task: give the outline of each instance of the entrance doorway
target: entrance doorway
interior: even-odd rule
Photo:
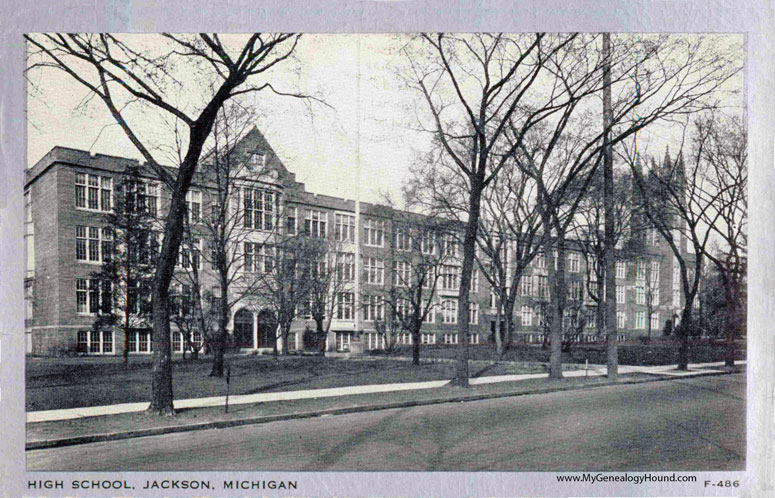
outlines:
[[[276,331],[277,333],[277,321],[270,310],[264,309],[258,315],[258,348],[270,348],[275,349],[277,344]]]
[[[245,309],[241,309],[234,315],[234,340],[236,348],[253,348],[253,313]]]

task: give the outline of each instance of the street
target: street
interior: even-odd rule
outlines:
[[[265,424],[164,435],[27,452],[27,470],[127,470],[386,470],[534,471],[715,470],[742,470],[745,466],[745,374],[734,374],[496,399],[276,422]]]

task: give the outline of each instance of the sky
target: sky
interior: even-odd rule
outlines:
[[[424,103],[415,92],[408,90],[396,74],[404,68],[405,58],[398,50],[409,40],[409,35],[391,34],[374,35],[317,34],[303,36],[296,52],[296,59],[271,74],[271,81],[279,90],[298,90],[323,98],[325,105],[312,103],[311,107],[296,99],[264,92],[253,94],[252,103],[260,111],[256,124],[289,170],[312,192],[353,199],[358,189],[357,170],[361,171],[361,200],[378,203],[386,192],[399,201],[401,185],[410,180],[409,167],[429,146],[430,134],[417,132],[417,114],[423,112]],[[30,73],[31,89],[28,96],[28,165],[32,165],[55,146],[59,145],[106,154],[140,158],[139,154],[110,116],[101,101],[95,99],[84,101],[87,91],[62,72],[50,71]],[[152,142],[171,128],[170,123],[154,115],[135,116],[134,126]],[[641,134],[643,140],[656,141],[670,133],[656,129]],[[130,35],[144,44],[151,39],[146,35]],[[173,165],[173,158],[160,157],[161,162]]]

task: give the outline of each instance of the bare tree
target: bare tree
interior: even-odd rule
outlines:
[[[103,287],[101,308],[93,325],[93,330],[98,331],[107,328],[124,330],[124,365],[128,368],[129,356],[129,340],[132,329],[142,326],[147,327],[150,311],[149,300],[158,246],[153,222],[155,212],[147,201],[147,189],[153,188],[142,178],[139,166],[130,166],[122,175],[112,194],[114,210],[105,216],[107,226],[103,230],[101,244],[95,234],[87,234],[85,230],[100,230],[92,227],[80,227],[85,233],[77,234],[76,249],[79,260],[102,254],[102,264],[99,271],[93,274],[93,280]]]
[[[440,282],[450,288],[457,287],[459,273],[458,240],[455,234],[459,227],[450,221],[416,214],[388,207],[380,210],[382,217],[389,220],[392,231],[390,235],[388,267],[391,271],[390,287],[386,295],[375,296],[382,299],[388,315],[387,324],[409,333],[412,338],[412,363],[419,366],[422,327],[438,306],[436,302]],[[364,266],[363,283],[379,283],[380,277],[379,267]]]
[[[538,88],[545,84],[546,62],[575,41],[577,35],[549,36],[542,34],[510,36],[495,34],[455,35],[443,34],[423,34],[404,49],[411,67],[407,81],[410,87],[418,91],[427,105],[431,124],[425,129],[432,133],[440,147],[440,153],[450,170],[462,180],[466,188],[462,194],[466,202],[463,258],[458,313],[459,335],[459,361],[454,384],[468,387],[468,338],[469,288],[475,260],[475,250],[480,218],[482,193],[520,146],[522,138],[536,125],[569,103],[559,85],[541,93]],[[518,116],[520,125],[509,142],[506,132]]]
[[[627,157],[646,205],[645,214],[671,248],[677,265],[684,297],[679,326],[675,329],[681,341],[678,369],[688,369],[689,346],[688,339],[695,325],[692,313],[703,272],[703,263],[706,258],[723,270],[729,285],[730,303],[740,302],[735,293],[745,276],[747,207],[745,191],[747,181],[745,133],[739,124],[728,127],[714,123],[714,114],[694,119],[687,162],[682,152],[673,160],[667,152],[661,165],[652,159],[649,170],[643,173],[634,149],[629,149]],[[726,363],[733,364],[735,325],[727,331],[730,351]],[[723,253],[714,252],[714,239],[726,245]],[[731,324],[735,323],[735,304],[731,304],[729,320]]]
[[[153,284],[153,326],[154,358],[150,412],[174,415],[173,401],[169,310],[168,305],[169,289],[182,236],[185,211],[185,197],[220,108],[229,100],[239,95],[266,90],[278,92],[269,81],[246,84],[289,59],[297,46],[299,34],[254,34],[226,39],[216,34],[181,35],[164,34],[151,51],[146,43],[137,43],[138,37],[104,34],[26,34],[25,38],[30,46],[28,71],[42,68],[62,71],[104,103],[113,118],[148,164],[171,191],[170,207],[164,225],[164,235]],[[184,128],[185,153],[177,169],[171,172],[161,166],[150,146],[151,140],[141,132],[138,123],[147,119],[149,109],[173,120]]]

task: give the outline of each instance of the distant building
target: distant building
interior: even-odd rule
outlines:
[[[25,229],[27,268],[25,286],[27,352],[36,355],[82,354],[121,355],[124,347],[123,330],[91,330],[98,308],[100,288],[91,277],[101,264],[106,213],[114,208],[114,187],[127,167],[137,161],[56,146],[26,173],[25,194]],[[364,345],[370,350],[381,346],[373,321],[387,312],[368,301],[394,284],[394,273],[403,270],[390,264],[398,229],[384,207],[362,203],[357,211],[355,201],[310,193],[280,161],[258,130],[254,129],[236,146],[262,165],[262,176],[244,179],[243,188],[263,201],[252,204],[251,221],[253,228],[238,244],[254,244],[258,251],[270,232],[277,229],[316,237],[337,238],[342,244],[344,262],[354,278],[339,298],[327,342],[328,350],[347,350],[354,332],[364,332]],[[667,244],[652,230],[645,233],[642,253],[616,263],[617,328],[619,341],[648,333],[646,294],[653,299],[653,311],[650,323],[652,336],[660,335],[666,321],[674,319],[684,300],[674,258]],[[544,340],[543,313],[548,293],[546,262],[540,254],[531,264],[520,284],[520,297],[515,307],[515,342],[539,343]],[[460,267],[454,260],[447,266],[447,276],[437,282],[437,306],[423,326],[421,341],[426,344],[457,344],[457,302]],[[234,306],[229,328],[234,346],[244,349],[274,349],[279,347],[272,312],[247,303]],[[578,339],[587,343],[605,339],[596,335],[594,304],[587,294],[586,258],[572,242],[567,261],[568,297],[578,303],[580,312],[566,320],[584,319],[585,331]],[[475,267],[472,285],[470,318],[472,344],[492,341],[495,328],[495,300],[480,270]],[[168,194],[149,169],[145,168],[152,210],[162,220],[170,203]],[[209,213],[202,194],[213,187],[204,178],[195,177],[188,198],[190,212]],[[129,341],[130,354],[151,353],[151,327],[133,327]],[[290,350],[303,348],[302,332],[315,323],[303,316],[295,321],[289,339]],[[173,351],[182,353],[184,345],[181,334],[173,325]],[[203,289],[215,284],[215,278],[208,266],[203,265]],[[410,334],[401,334],[398,342],[409,345]]]

